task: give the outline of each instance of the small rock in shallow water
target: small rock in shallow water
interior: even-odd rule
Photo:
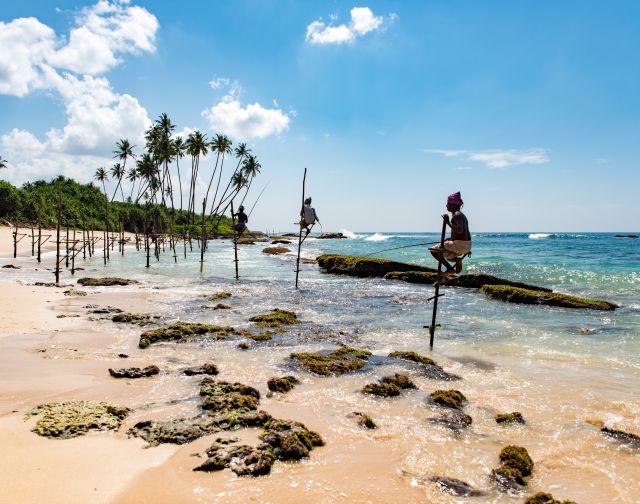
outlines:
[[[20,267],[19,266],[15,266],[12,264],[8,264],[1,267],[4,269],[20,269]]]
[[[290,358],[307,371],[323,376],[336,375],[356,371],[362,368],[366,363],[371,355],[370,352],[350,347],[341,347],[337,349],[329,352],[301,353],[294,353],[290,354]]]
[[[421,375],[431,379],[446,381],[452,381],[460,379],[460,377],[456,375],[447,372],[433,360],[428,357],[424,356],[412,351],[397,351],[389,353],[388,358],[399,359],[415,364]]]
[[[483,492],[472,487],[464,481],[458,479],[446,477],[435,476],[430,478],[430,481],[436,484],[437,487],[446,492],[456,496],[473,497],[486,495]]]
[[[118,358],[129,358],[129,355],[123,353],[119,353],[118,356]]]
[[[268,380],[267,384],[270,391],[284,393],[288,392],[301,382],[296,377],[292,376],[284,376],[282,377],[273,377]]]
[[[247,350],[251,347],[250,346],[249,344],[245,342],[242,342],[238,344],[238,348],[242,350]]]
[[[274,461],[274,457],[268,449],[260,447],[256,448],[246,445],[239,445],[227,446],[214,443],[207,451],[207,460],[202,464],[193,469],[195,471],[218,471],[228,467],[235,473],[240,476],[259,476],[269,474]]]
[[[215,310],[227,310],[233,308],[230,306],[225,304],[219,303],[212,308]]]
[[[426,420],[433,424],[441,425],[455,431],[469,427],[472,423],[472,417],[458,410],[453,409],[453,410],[443,412],[437,417],[431,417]]]
[[[508,445],[502,449],[499,455],[501,466],[492,470],[492,476],[500,490],[507,491],[517,489],[527,485],[525,478],[531,475],[534,465],[533,461],[525,448],[514,445]]]
[[[87,296],[87,294],[85,291],[81,291],[76,289],[69,289],[62,292],[66,296]]]
[[[362,392],[366,394],[374,395],[382,397],[396,397],[401,395],[401,389],[397,385],[390,383],[379,383],[376,382],[367,384],[362,388]]]
[[[122,313],[123,310],[120,309],[115,307],[109,306],[105,307],[101,307],[93,308],[89,310],[89,313],[94,314],[101,314]]]
[[[511,412],[513,413],[499,414],[494,418],[498,424],[525,424],[525,420],[520,412]]]
[[[358,424],[362,427],[369,429],[376,429],[377,426],[374,420],[370,416],[360,412],[353,412],[351,415],[356,419]]]
[[[218,375],[219,371],[216,365],[212,363],[206,363],[201,366],[188,368],[184,370],[184,374],[188,376],[205,374],[210,375]]]
[[[431,401],[436,404],[450,408],[457,409],[461,409],[463,405],[466,401],[466,397],[460,392],[456,390],[437,390],[430,395]]]
[[[576,504],[574,501],[564,500],[561,501],[554,498],[552,494],[540,492],[534,495],[529,497],[525,500],[523,504]]]
[[[640,436],[630,433],[619,430],[603,427],[600,431],[608,437],[620,442],[620,443],[631,446],[629,447],[640,449]]]
[[[77,281],[79,285],[86,286],[125,286],[130,284],[134,284],[139,283],[134,280],[116,277],[105,277],[103,278],[81,278]]]
[[[109,373],[112,377],[117,378],[140,378],[152,376],[160,373],[160,371],[158,367],[154,365],[150,365],[142,369],[136,367],[116,369],[109,368]]]

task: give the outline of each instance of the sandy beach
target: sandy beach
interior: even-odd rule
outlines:
[[[1,502],[59,503],[74,502],[152,503],[197,502],[461,502],[428,480],[435,475],[459,478],[487,493],[474,502],[518,502],[533,491],[551,491],[554,495],[580,502],[637,503],[640,493],[637,452],[619,448],[589,422],[613,420],[616,426],[637,433],[640,404],[631,391],[640,389],[640,378],[635,370],[599,368],[599,361],[567,362],[516,355],[496,349],[490,354],[457,348],[433,356],[446,370],[463,378],[455,387],[465,391],[474,428],[456,433],[424,421],[434,407],[425,405],[424,396],[436,388],[449,388],[448,384],[412,374],[418,390],[398,399],[368,398],[358,390],[383,373],[374,368],[364,374],[323,377],[293,370],[302,383],[288,394],[267,395],[266,380],[288,369],[282,367],[292,347],[288,344],[253,345],[250,351],[239,350],[234,342],[153,345],[147,349],[137,348],[141,327],[112,323],[107,316],[91,314],[89,306],[108,307],[175,320],[169,313],[179,309],[184,319],[233,324],[246,323],[246,312],[236,309],[215,311],[203,308],[203,300],[184,308],[185,291],[161,287],[163,279],[140,270],[140,283],[122,287],[79,287],[75,281],[80,275],[105,276],[116,273],[95,263],[73,277],[65,270],[59,287],[34,286],[31,279],[51,280],[54,261],[50,252],[39,265],[26,244],[20,247],[17,259],[12,258],[11,228],[0,228],[0,265],[12,264],[21,269],[0,268],[0,302],[4,311],[0,328],[0,443],[4,452],[0,462]],[[260,408],[276,418],[294,419],[320,434],[326,444],[299,462],[276,462],[268,477],[238,477],[228,470],[209,473],[192,471],[216,437],[229,434],[250,445],[258,444],[259,429],[249,428],[203,436],[186,445],[164,444],[148,448],[142,439],[127,436],[127,430],[140,421],[190,417],[197,409],[197,385],[202,377],[182,375],[184,367],[213,360],[221,370],[216,379],[242,382],[261,391]],[[25,413],[39,404],[76,400],[103,401],[132,408],[118,431],[94,432],[70,439],[49,439],[31,432],[36,418],[25,419]],[[515,497],[494,491],[489,476],[501,448],[508,443],[526,445],[536,465],[529,488]],[[266,300],[249,299],[240,287],[213,279],[188,295],[195,299],[225,287],[253,312],[253,302],[280,304],[288,298],[269,293]],[[142,367],[152,364],[160,366],[160,375],[137,380],[112,378],[106,370],[117,367]],[[497,412],[521,410],[528,426],[504,429],[492,420]],[[363,410],[375,418],[380,428],[370,431],[360,428],[348,414]],[[394,349],[409,349],[400,342],[371,349],[377,356]],[[293,348],[317,348],[315,337],[298,342]],[[299,305],[303,321],[314,317],[311,306]],[[291,331],[290,337],[302,338],[302,333]],[[323,334],[321,326],[313,326],[317,334]],[[125,254],[136,254],[130,245]]]

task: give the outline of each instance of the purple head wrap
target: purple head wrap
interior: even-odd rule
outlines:
[[[449,195],[447,199],[447,203],[450,203],[455,205],[462,206],[463,204],[463,200],[462,200],[460,192],[456,192],[456,193]]]

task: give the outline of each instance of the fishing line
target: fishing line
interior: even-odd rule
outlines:
[[[422,246],[429,245],[440,244],[440,240],[435,242],[429,242],[417,244],[403,246],[386,249],[374,252],[370,254],[361,257],[370,257],[370,256],[385,252],[390,251],[407,248]]]

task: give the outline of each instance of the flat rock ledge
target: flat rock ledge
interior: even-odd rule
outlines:
[[[108,369],[110,375],[115,378],[127,378],[134,379],[148,377],[153,376],[159,374],[160,370],[158,366],[154,365],[151,365],[144,368],[140,368],[136,367],[115,369],[111,368]]]
[[[361,350],[354,348],[345,346],[328,352],[300,353],[294,353],[290,354],[290,358],[303,369],[312,373],[322,376],[338,375],[356,371],[363,368],[371,355],[371,353],[365,350]]]
[[[391,272],[414,271],[418,271],[435,273],[436,269],[423,267],[412,264],[376,258],[366,258],[355,256],[332,254],[323,254],[316,258],[319,265],[329,273],[361,277],[382,277],[386,274]]]
[[[132,284],[136,284],[140,282],[135,280],[117,277],[90,278],[87,277],[78,279],[77,283],[83,286],[124,286]]]
[[[489,298],[513,303],[551,306],[578,309],[588,309],[610,311],[614,310],[619,307],[614,303],[608,301],[591,299],[563,294],[548,292],[533,291],[528,289],[503,285],[485,285],[480,290]]]

